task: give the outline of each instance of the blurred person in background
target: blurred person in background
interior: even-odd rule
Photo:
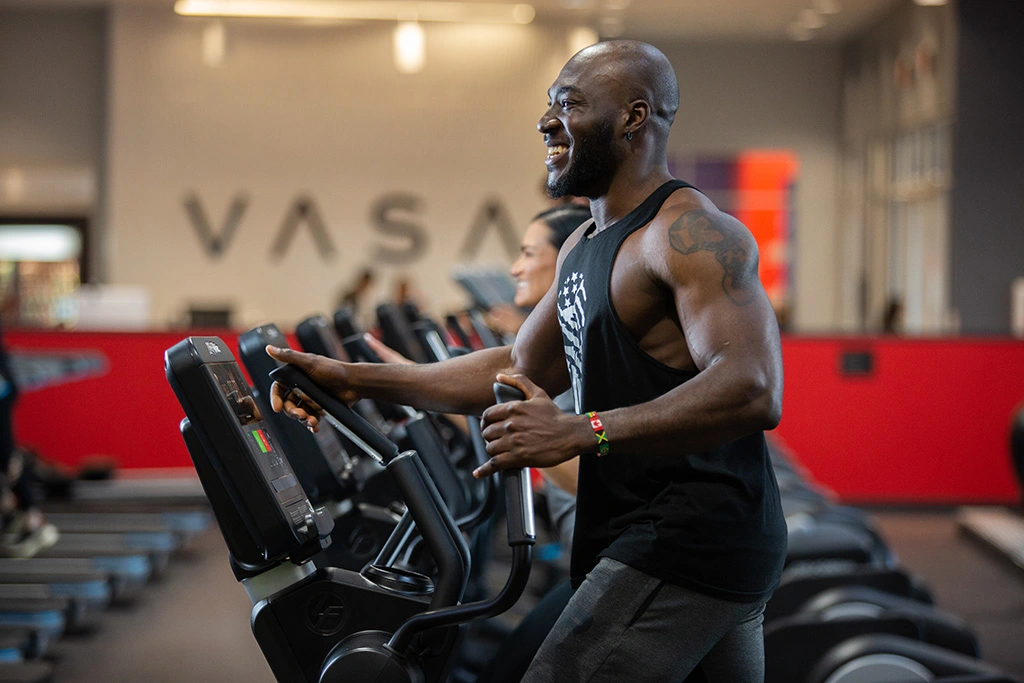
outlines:
[[[47,522],[36,505],[34,485],[23,456],[17,452],[13,431],[13,411],[18,391],[7,352],[0,332],[0,557],[28,558],[55,544],[60,536],[55,526]]]
[[[882,329],[884,334],[898,334],[902,332],[903,326],[903,305],[901,300],[898,296],[894,296],[889,299],[883,318]]]
[[[338,302],[338,307],[346,310],[357,319],[362,320],[366,315],[367,299],[376,279],[374,271],[369,268],[363,268],[358,275],[354,283],[342,292]]]
[[[537,214],[528,226],[521,242],[519,257],[511,264],[510,273],[515,280],[516,290],[514,305],[495,306],[488,312],[487,323],[503,334],[514,335],[525,321],[528,310],[533,308],[550,288],[554,280],[558,253],[563,243],[574,230],[591,217],[588,206],[570,203],[560,205]]]

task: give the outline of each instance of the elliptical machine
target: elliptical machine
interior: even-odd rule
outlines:
[[[508,538],[514,554],[508,582],[498,595],[489,600],[459,606],[471,560],[468,548],[415,451],[403,452],[343,404],[324,393],[293,365],[274,370],[274,379],[307,395],[325,409],[328,420],[386,468],[406,502],[410,522],[401,537],[401,524],[387,544],[407,543],[413,524],[437,565],[436,579],[384,564],[371,564],[360,572],[316,565],[311,559],[329,544],[333,521],[326,509],[313,507],[281,447],[271,438],[263,416],[228,347],[218,337],[190,337],[165,352],[165,374],[185,412],[181,430],[228,547],[232,568],[254,603],[251,619],[253,633],[278,681],[292,683],[433,683],[444,679],[458,634],[457,624],[502,613],[518,600],[527,582],[535,539],[529,475],[521,469],[502,475],[508,513]],[[513,389],[496,385],[498,400],[511,400]]]

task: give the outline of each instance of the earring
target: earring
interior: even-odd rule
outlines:
[[[632,139],[632,132],[630,131],[631,132],[627,132],[626,137],[627,141],[631,141]]]

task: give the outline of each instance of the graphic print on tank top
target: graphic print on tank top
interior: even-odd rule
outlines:
[[[585,305],[587,298],[583,274],[576,272],[566,275],[558,297],[559,322],[564,336],[564,350],[572,384],[575,412],[580,415],[582,404],[582,336],[586,318]]]

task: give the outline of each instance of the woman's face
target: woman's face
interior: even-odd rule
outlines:
[[[558,252],[550,242],[551,230],[541,219],[528,225],[521,243],[520,254],[509,270],[516,282],[516,291],[514,302],[517,306],[529,307],[535,306],[549,289],[554,279]]]

